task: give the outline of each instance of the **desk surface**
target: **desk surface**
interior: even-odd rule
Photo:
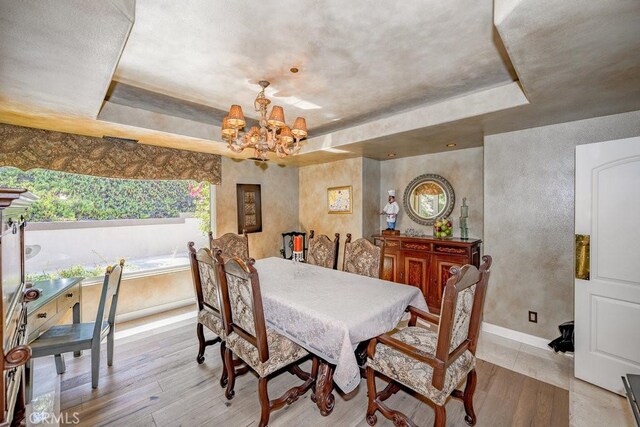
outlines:
[[[34,282],[32,287],[40,289],[41,293],[40,297],[36,300],[27,304],[27,315],[29,315],[36,311],[55,298],[84,279],[83,277],[74,277],[72,278],[68,278]]]

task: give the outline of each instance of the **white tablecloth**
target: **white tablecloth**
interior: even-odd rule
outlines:
[[[258,259],[255,266],[259,274],[265,317],[268,325],[318,356],[335,365],[334,382],[343,391],[348,393],[357,387],[361,378],[354,351],[358,344],[393,329],[402,318],[407,306],[411,305],[423,310],[428,311],[423,295],[418,288],[301,263],[297,263],[279,258]]]

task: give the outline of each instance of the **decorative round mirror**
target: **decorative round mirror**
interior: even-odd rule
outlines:
[[[432,174],[424,174],[411,181],[404,191],[403,203],[406,212],[413,221],[420,224],[430,226],[434,223],[437,218],[444,217],[448,217],[452,212],[455,202],[455,197],[453,189],[449,182],[440,175]]]

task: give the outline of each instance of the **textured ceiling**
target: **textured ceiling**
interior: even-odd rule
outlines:
[[[400,5],[387,4],[373,8],[370,1],[328,1],[270,0],[251,3],[251,9],[237,2],[194,0],[186,7],[180,1],[137,0],[136,22],[115,74],[116,81],[224,110],[239,102],[247,115],[253,115],[253,100],[259,90],[258,80],[269,79],[272,84],[267,93],[275,104],[284,106],[288,121],[292,122],[298,115],[305,116],[310,130],[324,132],[336,127],[345,127],[362,120],[512,81],[511,73],[494,41],[491,0],[406,0]],[[294,75],[288,69],[297,66],[301,71]]]
[[[138,0],[79,1],[0,0],[0,122],[96,136],[109,135],[139,139],[141,143],[246,157],[254,153],[232,154],[220,140],[220,119],[231,104],[240,103],[249,117],[261,78],[273,82],[267,93],[274,103],[284,106],[289,124],[298,114],[307,117],[311,135],[300,155],[277,161],[292,164],[310,164],[357,156],[385,159],[390,152],[400,157],[482,145],[484,135],[640,109],[640,0],[618,0],[614,2],[538,0],[414,0],[396,3],[297,0],[244,3],[208,0],[182,2]],[[301,69],[297,75],[288,71],[293,65]]]
[[[134,20],[134,0],[88,1],[67,1],[45,2],[38,0],[25,0],[17,1],[1,0],[0,5],[0,99],[20,102],[53,109],[59,112],[93,117],[97,116],[117,63]]]
[[[114,81],[110,87],[105,98],[105,101],[116,104],[149,111],[208,124],[215,124],[220,125],[224,117],[229,112],[204,105],[165,95],[122,83],[119,83]],[[247,118],[247,127],[258,125],[258,121]]]

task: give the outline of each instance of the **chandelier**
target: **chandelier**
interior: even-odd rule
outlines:
[[[271,102],[265,95],[265,90],[269,85],[269,81],[260,81],[259,84],[262,88],[254,102],[255,111],[260,113],[259,127],[255,126],[251,127],[248,132],[243,131],[246,124],[241,105],[232,105],[227,116],[223,119],[222,128],[222,137],[228,144],[228,148],[238,153],[247,148],[253,148],[255,152],[255,157],[261,160],[267,160],[268,152],[273,152],[280,158],[297,154],[301,148],[301,141],[308,136],[305,117],[297,117],[292,128],[286,125],[283,108],[276,105],[271,108],[271,112],[267,120],[267,112],[268,106]]]

